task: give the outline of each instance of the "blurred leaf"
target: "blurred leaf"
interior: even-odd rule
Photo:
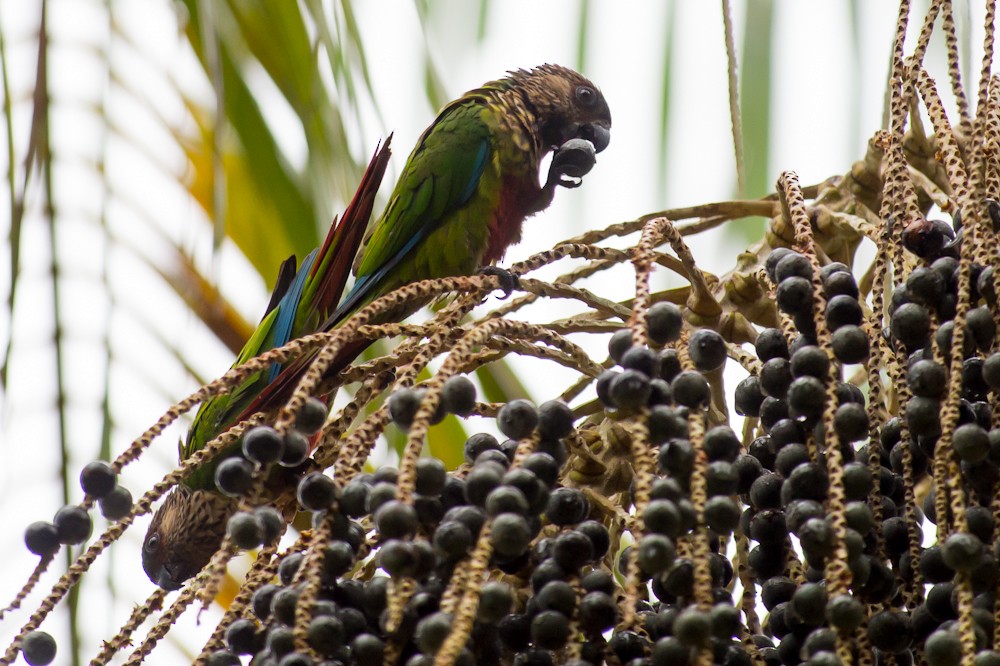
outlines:
[[[670,107],[672,96],[672,83],[674,39],[676,32],[676,11],[677,3],[673,0],[669,0],[667,12],[666,30],[663,41],[663,75],[661,91],[660,120],[660,141],[661,151],[659,163],[660,169],[658,187],[661,198],[665,198],[669,176],[669,153]]]
[[[773,0],[748,0],[745,19],[743,43],[743,57],[739,68],[742,73],[740,81],[740,94],[746,173],[746,197],[758,198],[774,190],[773,176],[769,170],[771,136],[772,56],[772,40],[774,7]],[[751,243],[760,238],[764,229],[764,220],[751,218],[728,226],[730,233],[737,235],[741,242]]]

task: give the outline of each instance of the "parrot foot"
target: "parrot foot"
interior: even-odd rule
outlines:
[[[555,150],[550,166],[547,185],[552,187],[559,185],[568,188],[575,188],[581,186],[583,176],[589,173],[596,164],[596,153],[594,145],[585,139],[574,138],[567,141]]]
[[[499,299],[504,300],[508,298],[514,290],[520,288],[519,276],[511,271],[507,269],[495,266],[486,266],[480,268],[476,273],[480,275],[494,276],[500,278],[500,283],[499,287],[503,294]]]

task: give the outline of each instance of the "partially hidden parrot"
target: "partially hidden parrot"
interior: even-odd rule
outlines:
[[[308,267],[352,263],[355,251],[343,237],[355,241],[358,226],[365,224],[374,194],[363,182],[351,205],[317,256],[311,253],[277,303],[278,289],[260,326],[236,361],[237,365],[296,336],[333,328],[364,305],[400,287],[419,280],[470,274],[495,266],[510,245],[520,240],[523,220],[549,206],[557,186],[577,187],[596,162],[595,155],[609,145],[611,120],[608,104],[596,86],[576,71],[548,63],[530,70],[518,70],[469,92],[445,106],[421,136],[402,171],[384,211],[373,224],[356,263],[354,286],[325,319],[315,316],[322,311],[309,294],[340,292],[335,288],[323,288],[322,272]],[[221,542],[235,503],[214,489],[211,466],[197,470],[171,493],[154,516],[143,544],[143,567],[151,580],[166,589],[177,589],[207,563]],[[182,460],[229,427],[258,411],[282,404],[308,364],[301,361],[202,405],[181,451]],[[294,324],[287,331],[288,337],[272,333],[283,307]],[[368,183],[379,181],[386,164],[376,165],[378,154],[364,177]],[[357,203],[355,214],[365,213],[362,223],[355,217],[349,233],[338,232]],[[550,152],[554,153],[545,181],[540,180],[541,160]],[[393,312],[387,316],[399,320],[412,312]]]

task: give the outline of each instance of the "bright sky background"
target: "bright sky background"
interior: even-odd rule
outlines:
[[[102,1],[51,0],[50,29],[57,46],[49,71],[54,98],[66,107],[53,118],[53,145],[60,155],[61,248],[66,274],[62,296],[67,308],[67,375],[74,469],[97,456],[101,421],[101,332],[110,325],[118,363],[113,374],[116,454],[173,403],[196,388],[192,379],[155,353],[145,324],[195,358],[196,368],[208,378],[222,374],[232,360],[127,251],[106,249],[95,224],[101,186],[87,165],[100,146],[100,126],[83,108],[99,99],[105,75],[91,49],[108,41]],[[523,242],[508,253],[506,263],[522,259],[567,237],[653,211],[732,198],[735,181],[720,3],[678,0],[668,183],[658,183],[660,93],[667,2],[593,2],[585,74],[601,87],[613,113],[612,143],[580,190],[559,192],[551,209],[526,223]],[[881,123],[883,89],[897,5],[887,0],[859,2],[862,39],[853,52],[847,3],[841,0],[777,1],[776,6],[773,119],[776,138],[767,175],[772,183],[782,169],[796,169],[804,185],[847,171]],[[19,307],[16,323],[10,385],[0,412],[0,548],[5,564],[0,579],[0,606],[11,599],[36,562],[22,545],[23,528],[31,521],[50,518],[59,505],[58,435],[52,413],[54,396],[47,230],[31,215],[24,231]],[[453,97],[513,68],[574,61],[578,5],[568,1],[507,0],[492,3],[484,45],[475,45],[477,2],[446,0],[427,29],[435,60]],[[369,155],[378,139],[394,130],[396,150],[387,180],[392,183],[417,136],[435,115],[425,100],[420,54],[423,36],[413,3],[400,0],[355,2],[384,126],[370,113],[355,139],[358,155]],[[155,100],[156,112],[181,125],[184,111],[163,80],[164,73],[209,104],[212,95],[190,53],[182,52],[176,17],[170,2],[114,3],[117,20],[138,47],[116,44],[112,53],[121,76]],[[108,211],[111,230],[127,230],[139,212],[182,239],[204,261],[212,248],[191,230],[202,225],[179,192],[150,188],[149,161],[112,138],[109,170],[117,195],[134,203]],[[143,519],[87,577],[83,643],[98,648],[153,589],[139,566],[139,544],[147,522]],[[38,2],[0,0],[0,25],[7,43],[17,160],[24,158],[33,81]],[[251,321],[257,319],[269,296],[261,279],[228,247],[215,261],[223,290]],[[149,111],[112,94],[108,110],[170,170],[182,171],[185,165]],[[136,470],[128,469],[123,480],[136,497],[174,464],[178,430],[169,432]],[[718,274],[727,270],[740,247],[714,232],[691,243],[701,268]],[[176,637],[199,647],[217,614],[196,629],[191,612],[147,664],[182,662]],[[289,122],[282,140],[294,159],[304,159],[304,143],[290,110],[276,102],[264,110]],[[567,373],[527,374],[530,388],[541,399],[566,384]],[[112,310],[101,283],[102,258],[106,259],[115,302],[133,309],[129,317]],[[5,647],[28,614],[21,612],[0,624],[0,648]],[[945,81],[940,39],[931,50],[932,75]],[[43,626],[61,641],[65,635],[64,614],[57,612]],[[157,237],[129,237],[142,254],[157,255]],[[55,579],[48,577],[24,606],[32,610]],[[0,288],[9,288],[9,256],[0,256]],[[632,287],[629,277],[620,293],[602,284],[602,295],[625,297]],[[0,313],[0,335],[7,339],[12,317]],[[744,2],[734,1],[734,24],[741,27]],[[921,16],[928,2],[914,2]],[[970,43],[980,42],[977,26]]]

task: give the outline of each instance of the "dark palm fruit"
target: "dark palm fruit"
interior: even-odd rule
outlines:
[[[672,405],[673,398],[669,382],[657,377],[652,379],[650,383],[650,396],[647,401],[648,406],[665,405]]]
[[[723,535],[730,534],[737,528],[740,517],[740,509],[731,498],[723,496],[714,496],[706,500],[703,510],[703,516],[706,523],[716,534]]]
[[[842,631],[851,631],[857,628],[863,620],[865,615],[864,608],[860,601],[849,594],[842,594],[831,598],[827,604],[826,614],[832,626]]]
[[[620,364],[624,370],[635,370],[642,373],[651,379],[659,375],[659,370],[660,358],[658,353],[646,347],[632,347],[623,354]]]
[[[463,417],[471,414],[475,407],[476,401],[476,388],[472,381],[465,375],[456,375],[449,378],[442,387],[441,399],[446,411]]]
[[[709,329],[698,329],[689,337],[689,355],[696,368],[703,373],[715,370],[723,366],[727,357],[727,349],[725,341],[716,331]]]
[[[907,349],[912,350],[922,347],[926,344],[930,327],[930,317],[928,312],[924,307],[914,303],[906,303],[897,308],[890,318],[890,328],[893,337],[901,342]]]
[[[800,277],[808,280],[812,278],[813,274],[813,268],[811,263],[806,256],[793,252],[782,257],[775,265],[774,273],[778,283],[792,277]]]
[[[846,500],[864,500],[872,490],[873,486],[872,472],[864,462],[852,462],[844,465],[843,476],[843,483]]]
[[[851,325],[843,325],[833,332],[831,339],[831,344],[834,354],[839,361],[846,364],[860,363],[869,357],[870,349],[870,342],[862,327]]]
[[[487,450],[499,450],[500,444],[493,435],[486,433],[475,433],[466,440],[464,447],[464,455],[466,463],[474,463],[480,454]]]
[[[417,624],[414,636],[417,646],[422,653],[430,655],[436,654],[450,633],[452,628],[453,618],[450,614],[442,612],[436,612],[424,618]]]
[[[577,606],[577,597],[576,592],[572,586],[564,580],[552,580],[543,585],[534,599],[540,610],[554,610],[571,617]]]
[[[992,266],[987,266],[979,275],[976,281],[977,290],[982,296],[989,306],[994,306],[996,303],[996,298],[993,281],[994,270]]]
[[[576,531],[586,535],[593,545],[593,559],[598,559],[603,558],[610,548],[610,536],[606,527],[602,524],[594,520],[586,520],[576,525]]]
[[[787,400],[768,396],[761,402],[760,417],[761,424],[767,430],[783,419],[789,419],[789,410]]]
[[[318,432],[322,427],[328,415],[328,406],[322,400],[312,397],[310,397],[303,402],[295,421],[295,429],[307,435],[312,435]]]
[[[413,388],[406,387],[395,390],[389,398],[388,403],[390,417],[396,426],[404,430],[408,430],[412,423],[419,408],[422,397],[421,392]]]
[[[237,547],[244,549],[252,549],[260,546],[263,540],[263,526],[259,518],[250,512],[241,512],[232,515],[227,524],[227,535]]]
[[[960,666],[962,658],[962,646],[957,632],[939,629],[930,634],[924,643],[924,657],[930,666]]]
[[[589,562],[594,560],[594,545],[588,536],[577,530],[561,533],[556,539],[552,551],[552,557],[565,571],[575,572]]]
[[[984,364],[984,360],[977,357],[968,358],[963,362],[962,379],[963,397],[972,400],[977,400],[984,399],[989,387],[983,377],[982,368]]]
[[[618,331],[612,336],[609,342],[609,355],[616,363],[620,363],[624,354],[633,346],[633,335],[631,329],[627,328]]]
[[[243,494],[251,487],[253,480],[253,465],[245,459],[240,457],[232,457],[224,460],[217,466],[215,473],[215,483],[218,489],[226,495],[235,497]]]
[[[790,315],[807,315],[812,312],[813,298],[811,281],[801,277],[790,277],[779,284],[776,291],[776,299],[779,309]]]
[[[563,401],[551,400],[540,405],[538,409],[538,426],[540,435],[544,438],[557,440],[569,436],[573,429],[573,412]]]
[[[605,370],[599,375],[595,384],[595,388],[598,398],[603,406],[607,408],[613,408],[614,404],[611,398],[610,391],[610,386],[614,379],[618,376],[619,372],[615,370]]]
[[[618,608],[610,594],[604,591],[591,591],[584,595],[579,604],[578,620],[582,631],[586,634],[592,636],[598,635],[614,626],[618,619]]]
[[[480,599],[476,618],[481,622],[496,623],[508,614],[513,604],[513,595],[508,584],[497,581],[491,581],[484,584],[480,592]]]
[[[320,615],[315,617],[310,621],[307,631],[307,641],[311,647],[321,654],[328,656],[334,655],[342,647],[345,635],[343,624],[340,619],[332,615]]]
[[[773,358],[788,358],[789,354],[788,345],[783,332],[777,328],[765,328],[758,335],[755,342],[755,350],[758,358],[761,362],[765,362]]]
[[[807,624],[815,627],[823,624],[827,602],[825,587],[816,583],[805,583],[793,594],[790,605],[795,614],[800,619]]]
[[[693,607],[688,607],[679,613],[673,624],[674,635],[684,644],[690,647],[697,647],[706,643],[710,639],[712,629],[711,618],[709,614]]]
[[[787,358],[776,357],[765,362],[762,366],[760,372],[760,379],[761,389],[765,395],[777,398],[784,398],[793,379],[790,362]]]
[[[228,647],[234,654],[252,654],[258,647],[258,643],[256,639],[257,633],[257,626],[255,622],[248,618],[238,618],[231,623],[226,629],[225,636],[225,640]]]
[[[532,619],[530,628],[532,642],[535,646],[547,650],[554,650],[562,648],[566,643],[570,634],[570,626],[569,619],[563,614],[557,611],[546,610],[541,612]]]
[[[823,279],[823,287],[825,296],[829,299],[839,295],[845,295],[857,299],[859,295],[859,290],[854,276],[848,271],[839,271],[826,275]]]
[[[647,314],[648,335],[651,341],[659,345],[664,345],[679,338],[683,324],[683,315],[681,309],[675,304],[668,302],[658,302],[650,307]]]
[[[986,459],[990,450],[990,439],[986,430],[977,424],[968,423],[960,426],[954,431],[952,444],[960,459],[967,463],[976,463]]]
[[[811,376],[803,376],[794,380],[788,390],[788,398],[790,414],[797,420],[804,420],[808,422],[819,417],[822,413],[824,407],[826,394],[825,388],[820,380]]]
[[[926,266],[918,266],[911,272],[906,281],[907,292],[912,302],[929,307],[936,307],[945,293],[946,284],[941,272]]]
[[[659,574],[665,571],[673,562],[676,554],[673,542],[667,537],[661,534],[646,534],[639,542],[637,548],[638,562],[641,570],[650,576]]]
[[[379,638],[373,634],[369,633],[361,633],[352,640],[350,646],[351,655],[358,666],[376,666],[383,663],[385,648],[385,643]]]
[[[528,502],[523,493],[518,489],[512,486],[500,485],[489,493],[486,499],[485,506],[488,515],[493,517],[502,513],[516,513],[520,515],[527,515],[529,507]]]
[[[497,416],[497,426],[503,434],[512,439],[523,439],[530,435],[538,423],[538,413],[535,407],[530,401],[523,399],[516,399],[504,405],[500,410]]]
[[[32,666],[45,666],[54,660],[57,650],[57,646],[55,641],[50,634],[39,630],[35,630],[26,634],[23,639],[21,645],[21,650],[25,658],[25,661]]]
[[[521,555],[527,548],[532,537],[530,528],[526,519],[522,516],[511,513],[507,513],[496,516],[492,523],[491,538],[495,552],[502,557],[512,558]]]
[[[86,494],[96,498],[100,498],[108,494],[115,488],[116,480],[116,474],[111,465],[104,461],[94,461],[85,465],[81,472],[80,477],[80,483],[83,490]]]
[[[922,258],[930,258],[939,255],[953,235],[951,228],[946,222],[939,225],[934,221],[920,218],[906,224],[901,235],[904,248],[915,255]]]
[[[293,429],[288,431],[284,434],[281,458],[278,462],[280,466],[292,468],[299,466],[307,460],[310,452],[310,443],[308,437],[297,429]]]
[[[929,398],[939,398],[943,396],[947,387],[947,374],[945,368],[940,364],[932,360],[922,359],[912,364],[907,373],[907,382],[912,393],[917,396]]]
[[[252,511],[260,522],[263,532],[261,542],[265,544],[273,543],[285,532],[285,522],[278,510],[271,506],[259,506]]]
[[[319,472],[313,472],[301,479],[297,486],[297,498],[300,505],[308,511],[323,511],[331,507],[337,499],[338,489],[333,479]]]
[[[205,663],[208,666],[239,666],[241,662],[239,657],[231,651],[222,649],[211,652]],[[296,654],[289,654],[286,658],[294,658],[300,655]],[[293,661],[292,661],[292,666],[300,666]],[[284,665],[285,659],[281,660]]]
[[[110,521],[117,521],[122,519],[131,513],[133,501],[132,495],[126,488],[116,485],[111,492],[105,495],[98,500],[99,507],[104,518]]]
[[[90,536],[92,529],[92,521],[88,513],[82,506],[68,505],[58,510],[53,519],[59,542],[65,545],[75,545],[83,542]]]
[[[776,273],[776,265],[784,258],[789,255],[798,254],[789,248],[783,247],[778,247],[771,251],[765,261],[765,270],[770,280],[777,285],[778,280]]]
[[[869,639],[875,648],[892,653],[900,653],[909,646],[911,639],[911,627],[907,616],[900,612],[888,610],[876,613],[869,619],[868,630]]]
[[[416,530],[419,525],[415,509],[410,505],[398,500],[390,500],[378,508],[374,514],[375,524],[382,536],[386,538],[403,538],[411,536]]]
[[[700,373],[692,371],[683,371],[675,377],[671,384],[671,388],[675,401],[679,404],[692,409],[706,407],[711,399],[711,390],[707,380]]]
[[[242,449],[245,457],[252,462],[262,465],[273,463],[280,459],[283,452],[283,441],[281,435],[271,427],[265,426],[258,426],[249,430],[244,434],[242,442]]]
[[[947,566],[954,570],[968,573],[980,565],[984,552],[983,543],[973,534],[966,532],[957,532],[948,536],[941,550],[944,562]]]
[[[761,404],[765,396],[762,390],[760,380],[757,375],[749,375],[737,385],[734,391],[734,408],[737,414],[743,416],[758,417]],[[998,378],[1000,378],[1000,372],[998,372]]]
[[[723,460],[730,462],[735,461],[740,452],[740,440],[730,426],[722,425],[711,428],[704,434],[703,447],[710,461]]]
[[[681,371],[681,362],[676,350],[671,348],[666,348],[660,351],[659,358],[660,378],[670,383]]]
[[[977,347],[983,351],[987,351],[991,348],[996,336],[996,326],[989,308],[986,305],[968,310],[966,322],[967,326],[967,335],[971,333]]]
[[[868,435],[869,421],[866,409],[863,405],[851,402],[840,405],[835,412],[834,421],[834,427],[838,436],[842,442],[853,442],[865,439]]]
[[[644,373],[634,370],[625,370],[613,379],[610,386],[610,395],[612,403],[619,409],[635,410],[645,406],[652,392],[649,377]]]
[[[918,436],[933,438],[940,436],[941,430],[938,400],[914,396],[907,403],[905,409],[906,420],[911,433]]]
[[[554,490],[551,494],[544,513],[553,524],[565,526],[577,523],[585,519],[589,510],[589,504],[583,492],[577,489],[564,487]]]
[[[830,299],[827,304],[826,313],[826,319],[831,330],[835,330],[840,327],[846,325],[860,325],[863,320],[863,313],[859,302],[856,297],[842,295],[838,295]]]
[[[981,371],[984,380],[991,390],[995,391],[1000,391],[1000,352],[996,352],[986,358],[982,366]]]
[[[816,345],[806,345],[795,351],[791,357],[790,368],[793,377],[810,376],[825,380],[829,371],[830,362],[826,353]]]
[[[46,557],[58,551],[60,545],[59,538],[55,525],[44,521],[37,521],[32,523],[26,528],[24,538],[25,544],[29,551],[42,557]]]
[[[467,526],[457,521],[444,521],[436,529],[433,536],[433,542],[436,549],[445,555],[448,560],[457,560],[466,555],[473,545],[473,535]]]

